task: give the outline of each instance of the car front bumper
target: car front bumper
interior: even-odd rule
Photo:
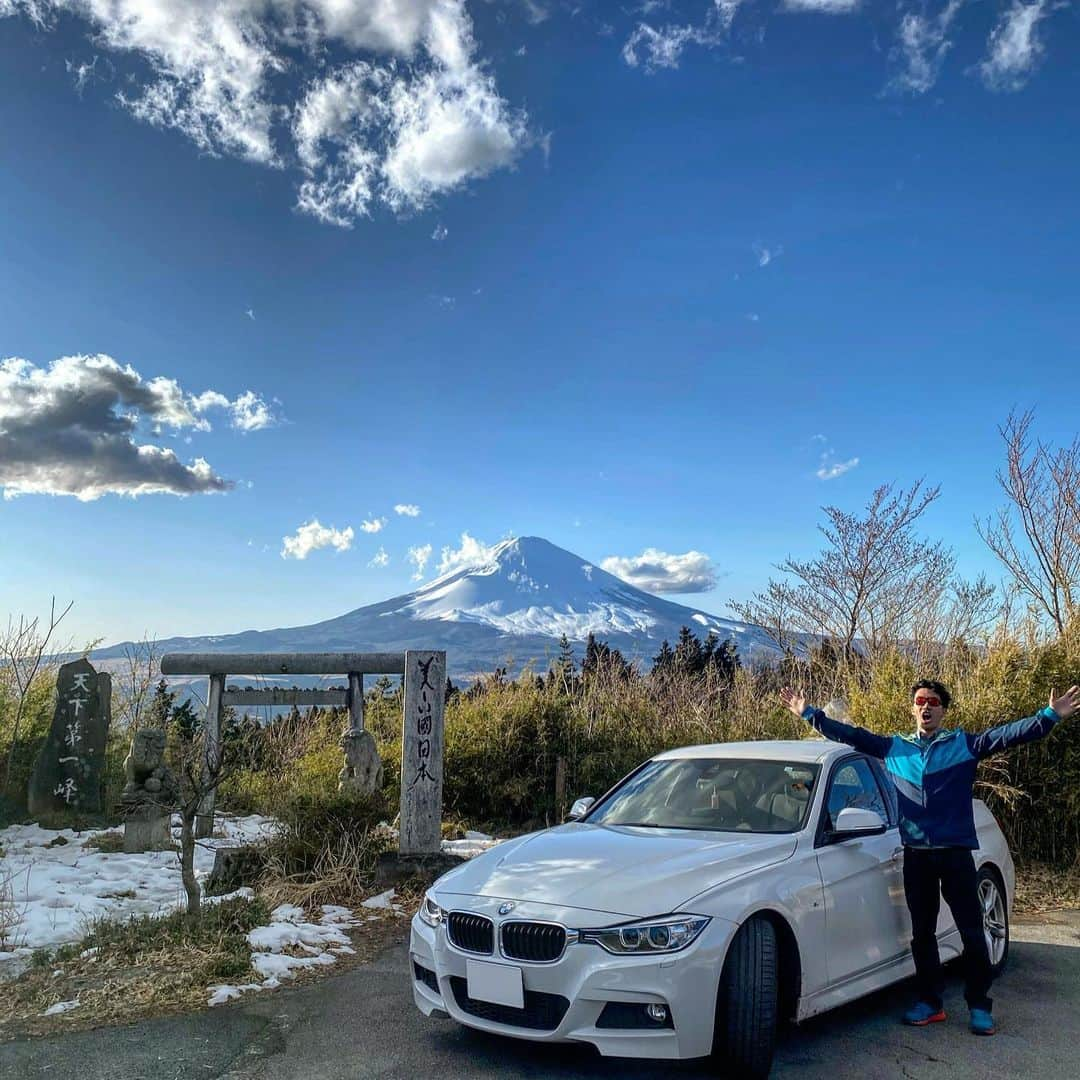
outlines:
[[[432,929],[417,916],[413,918],[410,943],[410,975],[416,1005],[425,1015],[448,1016],[467,1026],[524,1039],[559,1042],[576,1041],[591,1043],[604,1055],[664,1059],[698,1058],[711,1052],[716,999],[723,958],[737,926],[715,917],[692,944],[679,952],[649,956],[617,956],[594,943],[569,943],[560,959],[545,964],[503,958],[498,952],[483,956],[462,951],[449,942],[444,925]],[[467,997],[466,968],[469,959],[514,965],[521,968],[527,1008],[509,1022],[506,1010],[487,1008]],[[628,920],[601,913],[554,907],[546,904],[519,903],[512,918],[558,922],[569,928],[599,927]],[[671,1027],[597,1027],[608,1002],[633,1005],[664,1004],[668,1008]],[[498,897],[446,897],[450,908],[485,915],[497,922]],[[435,976],[418,977],[417,966]],[[569,1002],[563,1013],[560,998]]]

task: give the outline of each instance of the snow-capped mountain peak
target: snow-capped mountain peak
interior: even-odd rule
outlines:
[[[475,564],[453,569],[414,591],[310,625],[206,637],[157,639],[162,651],[258,652],[353,651],[387,652],[411,648],[446,649],[450,673],[458,675],[489,671],[498,666],[534,663],[542,667],[557,651],[560,636],[581,643],[592,633],[630,658],[651,659],[665,638],[674,644],[683,626],[691,627],[702,639],[712,630],[722,639],[734,639],[742,656],[774,649],[761,630],[644,592],[580,556],[538,537],[506,538]],[[95,660],[123,657],[126,645],[122,644],[94,653]]]

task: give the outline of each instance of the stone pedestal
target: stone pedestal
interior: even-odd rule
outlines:
[[[152,802],[145,802],[128,810],[125,814],[123,851],[129,854],[153,851],[173,850],[174,846],[170,831],[171,809]]]
[[[265,848],[257,846],[234,846],[216,848],[214,865],[205,885],[205,896],[216,896],[231,892],[243,887],[256,887],[267,866],[267,854]]]
[[[375,872],[376,888],[397,887],[409,880],[419,880],[429,884],[445,873],[466,861],[466,856],[440,851],[436,852],[409,855],[396,852],[386,852],[377,857]]]

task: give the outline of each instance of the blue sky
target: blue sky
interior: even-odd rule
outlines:
[[[542,536],[595,562],[657,550],[670,558],[672,598],[720,614],[764,584],[777,561],[814,552],[823,503],[857,509],[881,482],[942,484],[942,496],[925,517],[926,533],[953,546],[964,573],[997,572],[972,523],[999,505],[1000,425],[1012,408],[1035,409],[1040,436],[1059,445],[1076,435],[1076,286],[1080,9],[1076,4],[960,2],[928,7],[827,0],[624,5],[526,0],[404,0],[387,5],[306,0],[228,0],[209,23],[198,0],[0,0],[0,357],[10,358],[0,390],[0,614],[44,611],[51,595],[76,602],[66,630],[77,639],[225,632],[309,623],[416,587],[417,564],[407,552],[432,546],[420,577],[509,534]]]

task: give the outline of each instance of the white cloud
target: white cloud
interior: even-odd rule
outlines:
[[[381,546],[373,557],[368,563],[368,566],[372,568],[384,568],[390,563],[390,557],[383,546]]]
[[[354,537],[354,530],[350,527],[340,530],[322,525],[316,518],[299,527],[294,535],[283,537],[283,546],[280,553],[282,558],[304,560],[313,551],[330,547],[340,552],[346,551],[351,548]]]
[[[785,0],[783,7],[788,12],[809,12],[825,14],[845,14],[855,12],[860,7],[860,0]]]
[[[741,0],[713,0],[702,24],[667,25],[656,27],[644,22],[639,23],[624,44],[622,54],[624,61],[633,68],[642,65],[648,74],[662,68],[678,68],[683,50],[689,45],[697,45],[709,48],[719,45],[727,37]]]
[[[367,213],[376,198],[396,211],[423,208],[438,195],[511,164],[528,142],[526,116],[508,105],[498,94],[493,78],[476,62],[472,26],[462,0],[429,0],[422,30],[413,47],[422,46],[426,61],[414,56],[411,65],[353,62],[313,82],[295,114],[293,129],[300,159],[308,175],[300,190],[299,207],[327,222],[344,225]]]
[[[893,60],[901,64],[902,68],[891,81],[889,88],[914,93],[925,93],[934,85],[938,77],[946,54],[951,47],[947,34],[965,0],[949,0],[937,14],[907,12],[902,16],[897,33],[897,43],[890,54]]]
[[[88,83],[95,79],[98,56],[94,55],[92,61],[77,62],[73,60],[65,60],[65,69],[72,78],[76,91],[80,96]],[[0,15],[4,14],[2,8],[0,8]]]
[[[407,559],[416,566],[416,571],[412,576],[412,580],[417,581],[422,580],[426,566],[431,556],[433,549],[431,543],[420,546],[414,546],[409,548],[407,552]]]
[[[672,554],[653,548],[647,548],[638,556],[610,556],[601,562],[602,569],[643,590],[658,593],[679,593],[700,592],[714,589],[717,583],[717,574],[707,554],[692,550],[682,554]]]
[[[758,266],[762,268],[767,267],[770,263],[783,254],[783,245],[778,245],[773,248],[769,248],[759,243],[755,243],[753,246],[754,253],[758,263]]]
[[[836,461],[831,450],[827,450],[822,454],[816,476],[822,480],[829,480],[839,477],[859,464],[859,458],[855,457],[843,462]]]
[[[1015,91],[1021,89],[1044,54],[1044,47],[1036,33],[1038,23],[1050,12],[1050,0],[1035,0],[1031,3],[1014,0],[1012,7],[1002,17],[991,33],[988,42],[988,56],[977,67],[984,83],[990,89],[1001,91]]]
[[[96,47],[132,57],[128,88],[117,94],[118,102],[141,121],[181,132],[208,155],[227,154],[269,166],[283,167],[292,156],[275,141],[285,123],[304,173],[298,192],[297,207],[328,223],[347,226],[369,213],[374,200],[398,210],[423,206],[438,195],[511,164],[529,142],[525,114],[508,106],[477,54],[464,0],[13,0],[0,0],[0,17],[24,14],[45,30],[63,13],[84,20]],[[76,81],[85,82],[90,73],[75,69]],[[291,91],[298,83],[304,87],[298,98]]]
[[[405,504],[399,503],[394,506],[394,513],[400,516],[417,517],[421,515],[421,510],[419,506],[414,504]]]
[[[372,534],[378,533],[383,529],[387,522],[385,517],[376,517],[361,522],[361,528],[365,533]]]
[[[438,242],[445,240],[449,233],[448,228],[441,223],[436,225],[431,237],[432,240]]]
[[[460,545],[456,550],[446,545],[442,549],[438,572],[440,576],[449,572],[484,564],[491,560],[496,545],[487,545],[464,532],[461,535]]]
[[[140,425],[159,435],[162,430],[207,432],[211,426],[202,414],[209,408],[230,406],[227,398],[213,389],[194,396],[185,392],[176,380],[162,376],[145,381],[131,365],[123,366],[105,354],[63,356],[44,370],[18,357],[0,361],[0,482],[6,498],[29,493],[72,495],[86,502],[108,494],[140,495],[153,493],[188,494],[225,491],[234,485],[216,474],[202,457],[185,466],[172,450],[138,441]]]
[[[245,432],[261,430],[274,425],[278,420],[268,403],[259,395],[249,389],[228,405],[232,414],[231,425],[238,430]]]

